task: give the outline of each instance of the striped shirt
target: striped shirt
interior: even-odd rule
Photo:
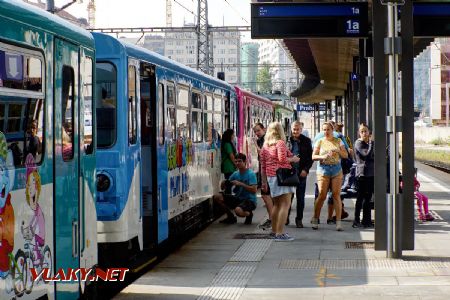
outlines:
[[[264,170],[266,175],[270,177],[276,176],[276,170],[280,168],[286,168],[290,169],[291,165],[287,159],[288,156],[292,156],[292,153],[287,149],[286,144],[283,140],[279,140],[275,145],[264,145],[260,153],[260,157],[261,169]]]

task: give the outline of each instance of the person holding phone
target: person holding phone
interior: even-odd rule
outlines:
[[[305,198],[306,182],[309,171],[313,163],[312,158],[312,146],[311,139],[302,134],[303,128],[302,123],[298,121],[292,122],[291,130],[292,134],[288,141],[288,147],[293,154],[301,159],[298,163],[293,163],[293,167],[297,170],[300,182],[296,187],[297,215],[296,213],[295,223],[297,228],[304,228],[302,220],[305,204]],[[286,225],[289,224],[289,218],[291,209],[289,209]],[[292,194],[291,200],[293,200],[294,194]]]

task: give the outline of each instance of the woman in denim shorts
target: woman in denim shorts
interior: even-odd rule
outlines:
[[[347,158],[348,154],[342,141],[342,140],[333,136],[333,125],[329,122],[325,122],[322,127],[324,133],[324,137],[316,141],[313,152],[312,159],[319,162],[316,173],[319,192],[319,194],[315,202],[314,215],[312,219],[313,229],[317,230],[318,226],[321,209],[326,198],[328,190],[331,186],[333,200],[336,213],[336,230],[342,231],[341,219],[342,207],[340,193],[343,176],[340,159],[343,158]]]

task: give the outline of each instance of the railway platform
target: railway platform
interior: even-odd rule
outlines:
[[[326,225],[326,207],[322,208],[321,223],[318,231],[312,230],[309,221],[312,215],[315,173],[313,168],[308,181],[304,223],[305,228],[300,229],[292,225],[296,213],[291,214],[291,225],[287,226],[287,232],[296,239],[290,242],[276,242],[270,239],[267,233],[257,227],[267,217],[265,208],[260,200],[251,225],[244,225],[242,219],[233,225],[220,224],[218,220],[123,290],[114,299],[202,300],[223,299],[255,300],[276,299],[405,299],[450,299],[450,174],[416,163],[419,169],[418,178],[421,183],[421,191],[430,197],[430,210],[435,218],[433,222],[415,223],[415,251],[403,251],[403,259],[387,259],[385,251],[373,250],[374,229],[356,229],[351,227],[355,199],[345,199],[345,206],[350,215],[343,223],[344,232],[337,232],[334,225]]]

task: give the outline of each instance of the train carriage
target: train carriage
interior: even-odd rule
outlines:
[[[220,135],[226,127],[236,127],[236,96],[232,87],[224,82],[184,66],[152,52],[123,42],[104,34],[94,33],[97,52],[97,127],[98,133],[97,172],[98,192],[97,203],[99,244],[102,262],[108,264],[115,260],[124,262],[130,254],[139,252],[152,253],[156,246],[166,241],[185,238],[190,231],[197,229],[211,219],[212,206],[211,197],[218,189],[220,177]]]
[[[290,108],[281,104],[274,104],[274,121],[279,122],[281,123],[285,131],[286,137],[290,136],[291,134],[291,124],[297,119],[296,116],[296,111],[292,108]]]
[[[2,189],[0,195],[0,299],[35,299],[43,296],[52,299],[78,299],[85,290],[85,283],[77,281],[53,283],[42,280],[33,280],[31,270],[40,271],[45,270],[51,275],[62,269],[96,266],[97,260],[97,239],[95,223],[95,140],[92,88],[95,56],[94,43],[91,34],[53,15],[21,1],[6,1],[0,0],[0,185]]]
[[[257,123],[261,123],[266,127],[273,119],[274,106],[270,100],[264,97],[260,96],[236,86],[235,88],[237,97],[238,107],[238,128],[236,136],[237,136],[238,151],[247,155],[247,161],[248,167],[252,169],[254,172],[258,172],[258,156],[256,146],[254,142],[255,136],[253,130],[253,126]]]

